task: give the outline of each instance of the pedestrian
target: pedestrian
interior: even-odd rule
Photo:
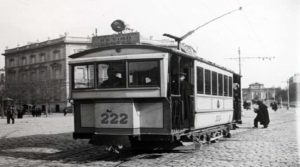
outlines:
[[[275,101],[271,103],[271,108],[275,111],[277,111],[278,107],[276,102]]]
[[[64,116],[68,115],[67,114],[67,108],[66,108],[62,111],[64,112]]]
[[[13,106],[9,106],[6,113],[7,117],[7,124],[10,124],[10,120],[12,120],[12,124],[14,124],[15,117],[16,113],[15,108]]]
[[[254,128],[258,128],[258,122],[261,122],[259,123],[265,127],[263,128],[267,128],[269,123],[270,123],[268,110],[267,106],[261,101],[259,100],[254,102],[254,111],[257,115],[254,120]]]

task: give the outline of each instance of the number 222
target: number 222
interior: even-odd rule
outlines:
[[[102,117],[101,122],[103,124],[127,124],[128,122],[128,115],[124,113],[119,114],[119,115],[115,113],[104,113],[102,114],[101,115],[101,119]],[[120,121],[119,119],[120,117]]]

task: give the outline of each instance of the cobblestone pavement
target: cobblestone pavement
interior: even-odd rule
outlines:
[[[256,116],[252,110],[243,111],[243,124],[236,130],[232,131],[232,137],[221,139],[218,142],[202,146],[200,150],[194,150],[192,146],[181,147],[169,152],[159,152],[132,154],[129,150],[125,151],[119,157],[105,152],[103,147],[90,145],[87,140],[72,140],[73,124],[73,116],[69,114],[65,117],[60,114],[53,114],[48,117],[43,116],[38,118],[33,118],[29,116],[22,119],[16,119],[16,124],[6,124],[6,119],[0,119],[0,167],[15,166],[60,166],[64,167],[69,166],[159,166],[195,166],[214,167],[221,166],[270,167],[278,166],[280,167],[291,166],[293,167],[300,166],[299,159],[299,145],[297,145],[297,126],[300,127],[300,113],[293,109],[287,110],[281,109],[276,112],[269,109],[271,122],[269,128],[265,129],[261,128],[256,129],[252,129],[253,119]]]

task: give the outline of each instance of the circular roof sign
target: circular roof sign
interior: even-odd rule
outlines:
[[[126,29],[124,28],[126,27],[124,22],[121,20],[116,20],[112,22],[111,26],[114,31],[119,32],[121,32]]]

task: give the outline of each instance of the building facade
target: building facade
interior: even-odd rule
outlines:
[[[279,88],[265,88],[264,85],[256,82],[257,83],[250,84],[248,88],[244,89],[242,89],[243,95],[243,100],[246,101],[251,101],[255,99],[257,100],[261,100],[267,102],[265,103],[269,103],[275,101],[280,102],[280,97],[278,96],[281,89]]]
[[[5,69],[4,68],[0,68],[0,92],[2,92],[4,88],[5,84],[4,86],[5,82]]]
[[[299,90],[300,86],[300,74],[295,74],[294,76],[290,77],[288,81],[289,97],[290,105],[294,107],[299,106],[300,106],[300,88]]]
[[[69,105],[68,97],[69,99],[68,60],[68,56],[70,55],[90,48],[91,44],[91,38],[73,37],[65,36],[59,38],[38,43],[31,44],[20,47],[5,50],[4,57],[5,55],[6,90],[6,97],[14,99],[15,104],[20,107],[25,104],[35,105],[43,110],[50,110],[50,112],[59,112]]]

